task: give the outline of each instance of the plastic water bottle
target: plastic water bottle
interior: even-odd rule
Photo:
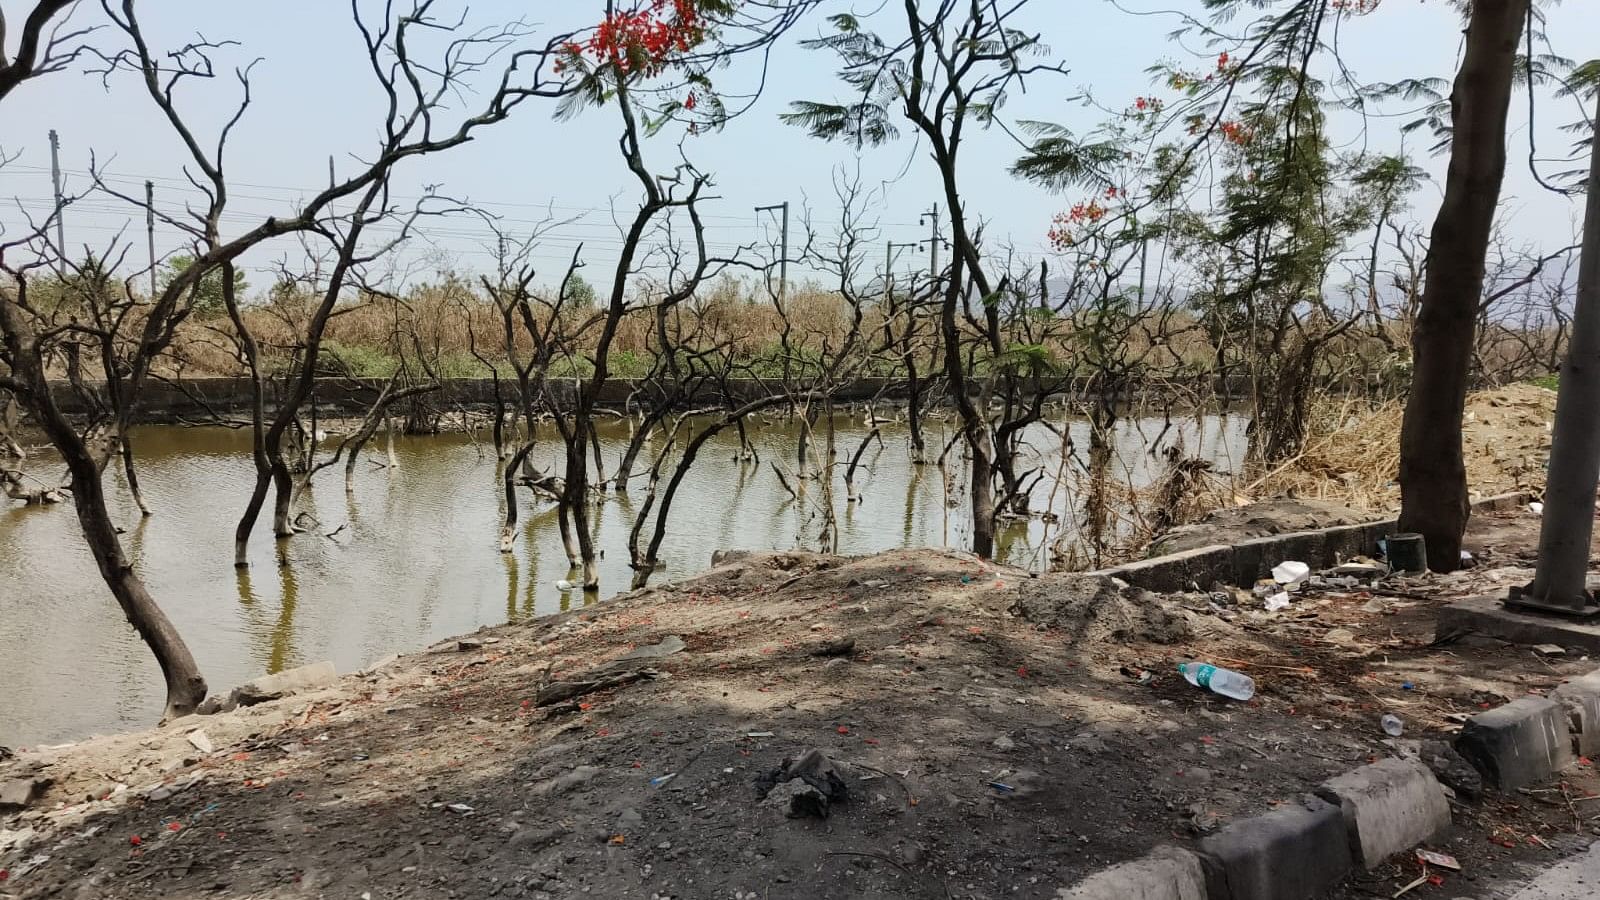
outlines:
[[[1248,701],[1255,695],[1255,685],[1253,679],[1243,674],[1208,664],[1196,662],[1187,662],[1178,664],[1178,670],[1189,683],[1198,687],[1207,688],[1216,693],[1235,700]]]

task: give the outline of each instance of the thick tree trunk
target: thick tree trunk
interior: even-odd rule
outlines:
[[[275,454],[272,463],[271,475],[274,488],[274,517],[273,521],[274,535],[280,539],[293,536],[296,532],[291,520],[293,493],[293,480],[287,466],[279,455]]]
[[[1596,487],[1600,479],[1600,341],[1600,139],[1593,143],[1575,309],[1567,358],[1561,369],[1536,574],[1530,593],[1536,603],[1568,606],[1581,613],[1587,605],[1587,578],[1594,524]]]
[[[100,474],[88,459],[69,459],[74,503],[85,538],[104,579],[129,622],[151,649],[162,671],[167,690],[164,719],[191,715],[206,695],[207,686],[192,655],[174,626],[157,604],[125,556],[107,508]]]
[[[102,465],[54,402],[43,364],[24,328],[13,318],[4,301],[0,299],[0,321],[12,358],[12,372],[27,384],[27,399],[36,422],[45,432],[68,466],[74,504],[84,538],[110,591],[129,622],[151,650],[162,671],[167,690],[164,718],[174,718],[191,714],[206,696],[207,686],[186,644],[134,571],[123,550],[105,500],[102,478]]]
[[[1402,495],[1399,529],[1423,534],[1431,568],[1448,572],[1459,567],[1461,541],[1470,511],[1462,447],[1461,430],[1478,306],[1482,292],[1486,254],[1506,162],[1505,133],[1516,51],[1530,0],[1474,0],[1464,54],[1451,97],[1453,135],[1450,160],[1442,203],[1434,223],[1426,266],[1426,284],[1413,340],[1414,374],[1402,427],[1399,478]]]

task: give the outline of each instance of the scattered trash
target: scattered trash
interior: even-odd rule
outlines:
[[[1148,670],[1136,666],[1124,665],[1120,670],[1122,675],[1133,680],[1142,685],[1151,683],[1154,678],[1154,673]]]
[[[468,815],[475,812],[475,808],[465,803],[458,802],[447,804],[444,808],[451,812],[461,815]]]
[[[1529,502],[1529,510],[1536,515],[1542,515],[1544,508],[1544,503],[1537,501]]]
[[[1011,793],[1016,791],[1015,787],[998,781],[989,781],[986,785],[1003,793]]]
[[[209,754],[214,752],[214,746],[204,731],[201,728],[187,734],[187,741],[197,750],[205,754]]]
[[[1415,683],[1408,681],[1404,681],[1401,686],[1403,690],[1410,691],[1415,690]]]
[[[677,774],[675,772],[650,779],[649,783],[651,787],[660,787],[675,778]]]
[[[1380,577],[1388,573],[1388,568],[1383,564],[1364,557],[1355,557],[1332,569],[1331,573],[1338,576],[1347,576],[1359,578],[1371,578]]]
[[[1287,608],[1291,605],[1291,599],[1288,593],[1284,592],[1280,592],[1266,598],[1264,604],[1264,609],[1270,612],[1280,611]]]
[[[1545,656],[1556,656],[1565,655],[1566,651],[1562,646],[1551,644],[1535,645],[1532,649],[1536,655]]]
[[[1276,582],[1291,590],[1306,580],[1310,573],[1310,567],[1306,563],[1298,561],[1285,561],[1274,567],[1271,574]]]
[[[1178,664],[1178,670],[1189,683],[1198,687],[1203,687],[1223,696],[1242,701],[1249,701],[1255,695],[1255,685],[1253,679],[1248,676],[1223,668],[1197,662],[1187,662]]]
[[[1466,550],[1460,550],[1460,561],[1463,567],[1468,568],[1472,567],[1475,563],[1475,559],[1472,553]]]
[[[1444,853],[1419,848],[1415,851],[1418,862],[1434,865],[1451,871],[1461,871],[1461,865],[1455,857]]]
[[[1425,873],[1416,879],[1398,889],[1392,896],[1392,898],[1397,898],[1403,895],[1429,881],[1429,875]]]
[[[775,736],[775,732],[765,731],[759,732],[749,732],[744,735],[748,738],[770,738]]]
[[[1399,717],[1392,714],[1384,714],[1380,720],[1380,725],[1383,731],[1388,735],[1392,737],[1400,737],[1404,731],[1404,723]]]

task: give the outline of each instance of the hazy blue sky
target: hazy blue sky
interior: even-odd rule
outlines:
[[[345,3],[323,0],[166,0],[141,4],[151,40],[170,48],[196,33],[243,42],[228,58],[239,64],[261,56],[253,78],[255,101],[232,143],[227,169],[237,185],[229,227],[237,232],[262,215],[291,208],[296,197],[325,182],[329,154],[342,161],[370,146],[382,111]],[[596,109],[574,122],[552,122],[547,105],[529,104],[469,145],[400,171],[402,193],[426,183],[485,205],[514,227],[539,219],[551,203],[558,217],[583,216],[546,239],[539,254],[551,277],[579,240],[584,241],[596,276],[620,241],[606,206],[629,210],[636,194],[615,150],[615,113]],[[182,181],[180,148],[137,83],[122,75],[106,90],[97,76],[66,72],[32,83],[7,99],[0,146],[21,157],[0,172],[0,222],[13,229],[23,217],[12,197],[37,216],[50,205],[48,128],[60,131],[70,191],[94,152],[131,192],[154,177],[160,203],[176,205],[195,195]],[[713,244],[727,247],[763,234],[752,206],[790,200],[797,208],[809,198],[823,223],[838,213],[831,186],[834,168],[858,159],[848,147],[817,142],[776,120],[790,99],[840,97],[830,57],[797,48],[795,42],[826,27],[820,15],[786,39],[772,56],[771,76],[759,106],[721,132],[688,141],[695,163],[715,175],[717,202],[707,207]],[[1144,70],[1154,62],[1213,51],[1170,43],[1171,15],[1132,15],[1103,0],[1035,0],[1029,22],[1072,69],[1066,79],[1035,80],[1011,108],[1014,115],[1057,120],[1086,131],[1104,114],[1066,101],[1087,91],[1112,108],[1155,90]],[[1343,23],[1339,42],[1352,71],[1367,81],[1453,74],[1460,38],[1458,19],[1440,0],[1385,0],[1379,12]],[[963,185],[970,211],[990,221],[990,240],[1009,239],[1025,251],[1041,252],[1051,215],[1072,201],[1015,181],[1005,171],[1016,149],[1001,133],[979,134],[967,147]],[[926,161],[910,138],[859,157],[864,180],[886,185],[880,211],[885,239],[911,240],[926,236],[917,214],[939,199]],[[1580,206],[1540,191],[1526,172],[1527,108],[1520,94],[1513,109],[1507,210],[1512,231],[1547,245],[1569,237]],[[485,23],[518,17],[550,28],[598,18],[603,2],[481,0],[470,7],[471,21]],[[1571,0],[1550,12],[1554,51],[1580,60],[1600,56],[1600,0]],[[68,244],[102,244],[129,220],[142,229],[142,219],[103,199],[69,211]],[[432,230],[433,241],[450,264],[469,270],[489,266],[487,231],[463,219]],[[1371,118],[1364,129],[1352,118],[1339,121],[1338,135],[1348,148],[1398,149],[1400,119]],[[209,130],[231,107],[237,86],[220,79],[188,95],[196,123]],[[1541,101],[1539,132],[1544,155],[1566,154],[1571,140],[1554,126],[1576,118],[1575,106]],[[1124,0],[1124,10],[1199,9],[1199,0]],[[1430,221],[1439,190],[1437,182],[1417,194],[1415,216]],[[1423,135],[1411,139],[1418,161],[1440,178],[1444,162],[1425,156]],[[650,147],[655,160],[669,161],[674,150],[669,140]],[[100,15],[98,4],[85,3],[76,15],[87,22]],[[834,6],[868,13],[879,7],[872,1]],[[754,73],[742,68],[722,76],[731,86]],[[175,235],[161,228],[157,239],[163,250],[174,244]],[[294,246],[251,257],[258,266]]]

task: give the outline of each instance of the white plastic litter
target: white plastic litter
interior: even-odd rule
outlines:
[[[1291,589],[1305,581],[1309,577],[1310,569],[1308,564],[1298,561],[1286,561],[1273,568],[1272,573],[1274,581]]]
[[[1278,611],[1287,608],[1291,605],[1291,600],[1289,594],[1285,592],[1280,592],[1266,598],[1265,607],[1266,611]]]

